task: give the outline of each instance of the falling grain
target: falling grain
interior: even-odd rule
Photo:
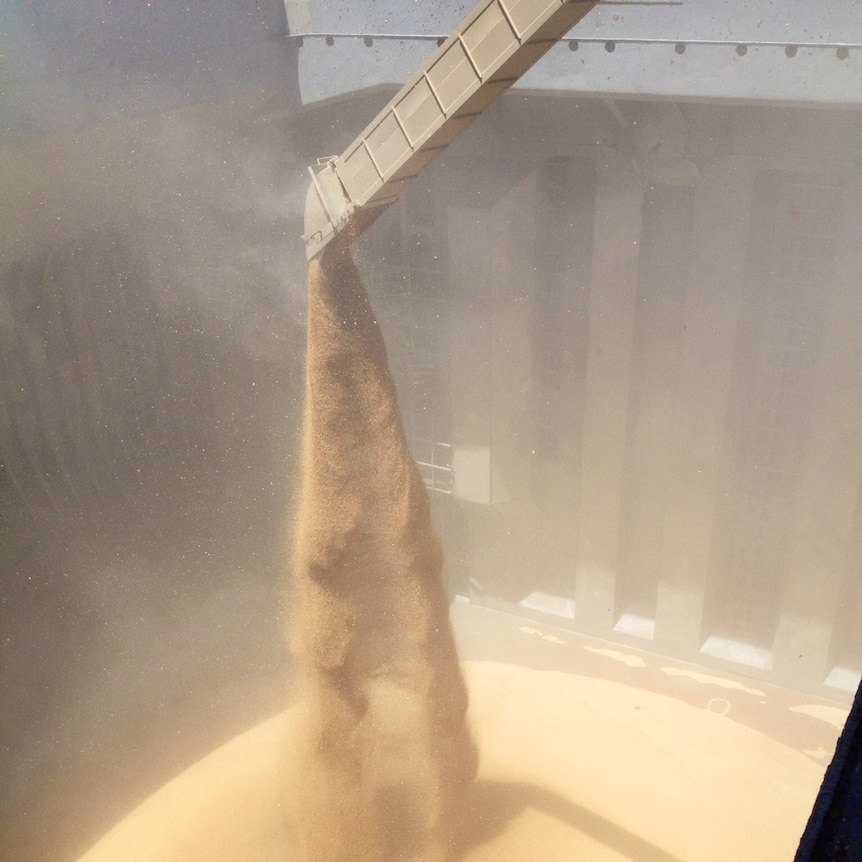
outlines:
[[[292,646],[302,669],[306,709],[299,750],[301,783],[296,800],[301,844],[308,862],[385,862],[390,859],[445,860],[459,844],[458,817],[478,764],[466,722],[467,698],[448,617],[448,603],[441,577],[442,553],[431,523],[428,497],[405,440],[382,335],[349,247],[349,235],[333,243],[310,264],[307,383],[301,498],[295,548],[295,612],[292,624]]]

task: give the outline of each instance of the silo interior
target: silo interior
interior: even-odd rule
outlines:
[[[862,674],[862,308],[859,298],[862,208],[862,29],[835,3],[816,32],[797,3],[749,4],[735,19],[729,2],[710,0],[705,15],[683,4],[611,4],[584,20],[525,81],[495,102],[364,234],[353,250],[383,330],[406,433],[428,493],[445,554],[444,580],[463,660],[588,680],[592,697],[657,695],[780,745],[806,777],[799,796],[812,802]],[[283,711],[294,665],[285,644],[290,535],[296,502],[304,376],[306,306],[302,214],[310,163],[343,150],[466,9],[445,2],[409,27],[415,4],[263,3],[253,17],[237,2],[197,17],[178,8],[156,21],[101,5],[91,20],[69,1],[51,21],[13,3],[3,15],[9,57],[0,156],[0,504],[2,508],[3,776],[0,842],[15,862],[77,859],[140,802],[220,745]],[[615,858],[682,859],[650,842],[601,829],[582,812],[574,820]],[[800,808],[786,834],[767,837],[752,858],[788,858],[806,821]],[[540,699],[531,718],[548,713],[549,737],[581,726],[579,693],[554,717]],[[69,46],[102,33],[117,55],[95,56]],[[587,82],[551,85],[566,63],[593,70]],[[576,765],[592,742],[579,737],[557,754]],[[640,750],[620,735],[618,775]]]

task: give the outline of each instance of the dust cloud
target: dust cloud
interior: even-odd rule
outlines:
[[[824,560],[847,556],[846,573],[826,590],[821,579],[794,574],[787,581],[841,597],[832,658],[847,664],[858,652],[856,523],[858,430],[858,248],[851,241],[860,175],[847,143],[859,139],[855,116],[789,109],[682,105],[688,129],[655,115],[650,130],[665,130],[670,155],[685,153],[701,175],[639,156],[660,138],[628,139],[601,100],[505,102],[476,131],[473,164],[463,146],[437,181],[444,239],[447,363],[439,385],[452,394],[454,444],[485,443],[468,421],[477,412],[494,441],[494,469],[512,497],[496,507],[438,495],[448,555],[480,593],[517,604],[532,591],[569,597],[577,574],[580,611],[604,619],[603,595],[586,578],[619,551],[616,612],[647,619],[655,608],[657,575],[678,560],[695,560],[682,581],[732,622],[743,614],[722,600],[738,594],[735,559],[709,556],[747,535],[726,513],[745,519],[754,439],[772,420],[748,410],[787,368],[799,385],[789,400],[814,433],[803,448],[781,427],[783,448],[816,482],[799,481]],[[275,105],[215,106],[2,149],[4,265],[23,260],[57,267],[58,281],[9,282],[3,361],[21,363],[8,332],[21,338],[29,321],[49,360],[63,363],[63,326],[48,327],[47,309],[86,317],[86,359],[103,356],[112,373],[90,391],[30,386],[32,426],[44,434],[64,394],[84,408],[106,408],[106,425],[85,424],[116,443],[127,415],[144,423],[140,447],[125,446],[120,498],[86,494],[87,512],[18,491],[45,475],[44,461],[13,461],[7,445],[0,474],[6,683],[2,845],[20,861],[71,858],[172,776],[242,730],[282,709],[288,668],[276,606],[289,487],[300,464],[294,447],[302,395],[303,261],[285,238],[300,234],[299,192],[279,178],[311,160],[284,149],[284,140],[326,140],[373,115],[369,97],[358,96],[302,129]],[[303,538],[333,568],[308,569],[304,585],[339,647],[330,654],[312,626],[294,633],[314,711],[306,726],[306,763],[355,742],[359,756],[320,776],[298,804],[323,813],[308,825],[307,844],[343,814],[320,803],[337,779],[352,789],[350,817],[369,817],[366,845],[414,850],[361,802],[356,772],[368,765],[381,803],[398,777],[379,764],[419,773],[413,798],[388,801],[427,824],[432,851],[435,817],[448,818],[447,800],[429,791],[450,778],[436,758],[434,719],[469,751],[459,705],[463,696],[448,639],[426,639],[446,616],[433,581],[397,582],[389,576],[407,540],[426,515],[412,467],[404,467],[395,407],[379,410],[389,392],[382,345],[347,340],[365,333],[375,315],[337,280],[354,276],[351,262],[336,255],[316,280],[346,338],[327,360],[358,383],[326,394],[328,440],[342,448],[318,450],[317,493],[334,494],[343,532]],[[551,781],[584,806],[585,766],[619,779],[588,803],[610,808],[632,781],[628,728],[619,728],[599,753],[588,725],[579,738],[570,725],[584,698],[563,708],[556,688],[527,690],[547,744],[528,757],[517,729],[530,726],[498,708],[519,698],[471,683],[472,726],[483,747],[480,779],[520,775],[540,759],[555,770]],[[812,163],[847,177],[833,278],[812,279],[797,308],[784,308],[787,280],[774,279],[757,226],[778,198],[790,224],[801,220],[790,194]],[[117,306],[96,302],[98,281],[76,291],[71,253],[110,224],[130,224],[129,242],[114,243],[116,266],[144,245],[140,307],[111,284]],[[650,840],[660,845],[676,810],[673,795],[712,784],[694,767],[659,806],[647,771],[628,813],[651,820]],[[57,496],[109,478],[105,458],[87,458],[79,470],[59,461],[48,490]],[[530,405],[552,397],[556,451],[531,446]],[[745,615],[757,635],[773,639],[772,603],[757,600]],[[422,269],[407,197],[404,271]],[[780,805],[775,789],[740,791],[737,784],[726,798]],[[793,810],[802,818],[818,781],[809,764]],[[772,338],[764,377],[748,370],[764,332]],[[44,330],[13,303],[36,296],[46,311]],[[656,711],[657,723],[683,742],[683,715]],[[385,517],[367,501],[383,486],[400,502]],[[562,271],[535,268],[543,234],[560,242],[547,255]],[[423,695],[439,683],[451,715],[433,715]],[[646,127],[653,105],[623,104],[634,128]],[[389,315],[403,306],[393,283],[377,279]],[[395,271],[400,238],[393,227],[380,259]],[[349,575],[374,552],[381,562],[364,583]],[[562,152],[592,163],[594,180],[576,183],[582,160],[559,161]],[[701,618],[696,611],[669,619],[684,633]],[[792,352],[801,341],[818,348],[816,365]],[[494,773],[494,748],[521,760]],[[566,658],[566,668],[581,668],[584,656],[612,659],[583,650]],[[508,654],[516,666],[529,651],[517,641]],[[99,242],[78,258],[106,261]],[[129,350],[129,331],[141,331],[140,353]],[[760,487],[770,499],[782,490],[772,478]],[[536,815],[536,834],[548,835],[548,817]],[[430,538],[421,560],[439,565]],[[360,367],[348,347],[373,352]],[[786,311],[787,331],[765,328]],[[403,726],[391,727],[388,713],[408,714]],[[801,818],[775,832],[797,835]],[[569,230],[578,215],[591,232]],[[377,731],[390,747],[371,750]],[[559,738],[546,729],[559,714]],[[539,126],[543,142],[527,150]]]
[[[285,149],[285,98],[269,95],[237,103],[196,106],[0,147],[0,195],[8,205],[0,217],[0,624],[3,631],[0,818],[0,847],[18,862],[72,859],[143,797],[226,738],[281,708],[289,662],[283,643],[281,597],[289,487],[297,470],[305,312],[304,290],[284,290],[305,280],[303,254],[285,239],[301,233],[301,196],[289,179],[307,158]]]

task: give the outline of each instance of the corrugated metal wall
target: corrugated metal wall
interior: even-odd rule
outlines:
[[[583,631],[843,698],[856,686],[862,655],[853,620],[862,610],[858,532],[862,462],[862,316],[858,231],[862,165],[855,149],[862,127],[858,114],[710,106],[554,101],[527,104],[511,99],[480,128],[476,143],[450,157],[429,181],[449,237],[448,268],[438,274],[449,293],[446,336],[449,340],[454,498],[439,505],[454,533],[450,556],[461,562],[457,580],[475,601],[513,606]],[[499,183],[482,177],[500,155]],[[537,143],[524,144],[535,127],[544,131]],[[408,368],[396,349],[395,367]]]

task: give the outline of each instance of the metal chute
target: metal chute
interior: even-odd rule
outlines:
[[[320,160],[311,170],[312,179],[305,206],[305,238],[308,259],[314,258],[352,217],[360,233],[390,204],[396,200],[416,176],[599,2],[574,2],[570,0],[483,0],[340,156]]]

